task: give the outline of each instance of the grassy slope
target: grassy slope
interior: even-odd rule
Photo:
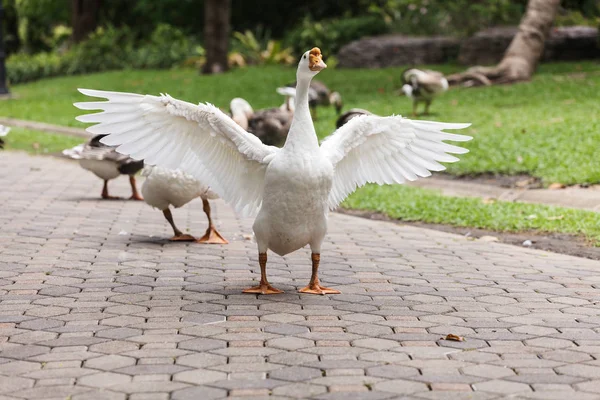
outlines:
[[[600,182],[600,165],[595,154],[600,138],[600,106],[597,93],[600,75],[592,63],[567,63],[542,66],[532,83],[477,89],[453,89],[434,103],[432,119],[456,122],[472,121],[473,127],[468,130],[476,139],[467,144],[472,151],[459,162],[450,166],[449,171],[456,174],[487,172],[515,173],[524,172],[544,178],[546,184],[557,181],[566,183]],[[241,69],[221,76],[206,77],[189,70],[157,71],[123,71],[83,76],[51,79],[13,87],[17,99],[3,102],[0,115],[73,126],[83,126],[73,119],[79,112],[69,104],[86,99],[75,91],[77,87],[97,88],[147,93],[167,92],[173,96],[194,102],[208,100],[223,108],[227,108],[229,100],[236,96],[245,97],[255,108],[270,107],[282,102],[273,89],[293,79],[294,69],[279,67]],[[476,199],[448,198],[431,191],[401,186],[370,187],[359,190],[344,203],[348,207],[381,211],[397,218],[511,231],[534,230],[583,234],[600,244],[600,216],[596,213],[517,203],[502,203],[485,204]],[[406,114],[411,108],[409,100],[393,94],[400,85],[399,68],[372,71],[358,70],[325,71],[318,77],[343,94],[346,108],[361,107],[383,115],[395,113]],[[316,126],[319,136],[324,137],[334,130],[335,115],[332,109],[320,109]],[[72,145],[79,140],[65,137],[46,147],[52,151]],[[36,140],[36,133],[15,130],[15,135],[26,149],[28,140]],[[448,73],[458,69],[452,66],[435,67]]]

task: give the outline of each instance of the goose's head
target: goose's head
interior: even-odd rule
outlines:
[[[319,48],[315,47],[312,49],[304,53],[301,58],[298,67],[297,75],[298,79],[303,78],[308,78],[310,79],[328,66],[323,62],[323,61],[321,52]]]

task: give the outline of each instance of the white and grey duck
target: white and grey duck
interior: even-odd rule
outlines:
[[[98,134],[85,144],[81,144],[70,149],[63,150],[62,154],[72,159],[78,160],[81,167],[93,173],[104,181],[101,197],[104,199],[120,199],[120,197],[110,195],[108,189],[108,181],[112,180],[122,175],[128,175],[132,193],[129,200],[143,200],[139,194],[137,189],[135,176],[144,166],[144,160],[136,160],[128,156],[119,153],[115,150],[116,146],[109,146],[99,141],[107,135],[105,134]]]
[[[413,115],[416,116],[418,103],[425,102],[424,115],[429,114],[429,109],[433,99],[442,93],[448,90],[449,85],[447,80],[442,73],[430,70],[423,70],[415,68],[408,68],[402,74],[402,91],[405,95],[413,100]]]

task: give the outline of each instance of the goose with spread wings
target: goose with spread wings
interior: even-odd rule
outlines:
[[[78,117],[78,121],[96,123],[87,130],[96,134],[109,133],[102,141],[109,145],[118,145],[118,151],[144,161],[148,164],[171,168],[182,168],[210,186],[239,212],[256,216],[253,227],[257,243],[261,277],[258,285],[243,291],[247,293],[269,294],[282,293],[268,282],[266,271],[268,249],[284,256],[309,244],[311,250],[312,274],[308,285],[299,292],[315,294],[336,294],[338,290],[322,286],[318,277],[321,249],[327,230],[327,212],[335,208],[354,190],[368,183],[387,184],[400,183],[431,175],[431,171],[441,171],[445,167],[439,163],[459,161],[452,154],[468,153],[467,149],[449,144],[443,141],[468,141],[472,137],[448,133],[443,130],[467,128],[469,124],[415,121],[398,116],[383,117],[367,115],[354,118],[336,131],[320,145],[310,116],[308,96],[311,79],[326,67],[319,49],[315,47],[302,55],[298,66],[294,116],[284,146],[280,148],[265,145],[211,104],[193,104],[175,99],[165,94],[158,96],[79,89],[85,95],[107,99],[107,101],[75,103],[81,109],[103,111]]]

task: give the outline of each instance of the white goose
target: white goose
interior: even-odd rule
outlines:
[[[191,175],[186,173],[179,169],[173,170],[155,166],[147,166],[142,173],[146,178],[142,186],[141,191],[145,202],[151,206],[161,210],[163,214],[173,229],[174,235],[170,241],[195,241],[199,243],[226,244],[228,243],[215,228],[211,216],[211,210],[209,200],[218,198],[218,195],[205,186]],[[203,208],[208,220],[208,227],[204,236],[198,239],[188,234],[183,234],[176,226],[169,206],[179,208],[198,197],[203,200]]]
[[[297,71],[297,93],[293,121],[284,146],[280,149],[265,145],[212,105],[187,103],[165,95],[157,96],[79,89],[82,94],[109,99],[105,102],[75,103],[79,109],[104,111],[78,117],[78,121],[98,123],[87,130],[96,133],[111,133],[103,140],[106,144],[119,145],[118,151],[167,168],[183,168],[212,186],[222,198],[232,204],[236,210],[257,215],[253,227],[257,242],[261,272],[260,284],[243,292],[250,293],[272,294],[282,292],[269,284],[266,274],[267,249],[284,256],[309,244],[312,252],[312,274],[309,284],[299,292],[321,294],[340,292],[321,285],[318,278],[321,248],[327,229],[327,214],[358,187],[370,182],[381,184],[404,183],[446,168],[436,161],[453,162],[459,159],[445,153],[466,154],[466,149],[444,143],[443,140],[466,141],[471,137],[442,132],[443,129],[462,129],[470,125],[409,120],[399,116],[386,117],[364,116],[354,118],[319,145],[309,110],[308,93],[311,79],[326,67],[318,47],[302,54]]]

